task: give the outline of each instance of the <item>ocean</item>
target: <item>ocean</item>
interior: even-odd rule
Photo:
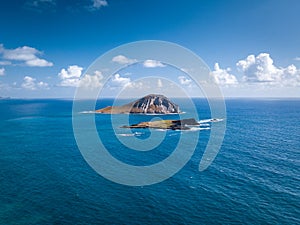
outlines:
[[[227,112],[225,137],[219,153],[211,165],[206,170],[199,172],[198,167],[210,135],[210,129],[200,130],[200,137],[194,153],[188,163],[177,173],[168,179],[156,184],[145,186],[126,186],[108,180],[94,171],[83,158],[77,146],[72,127],[72,100],[52,99],[1,99],[0,107],[0,225],[15,224],[137,224],[300,224],[300,99],[226,99]],[[161,143],[162,147],[148,152],[137,152],[123,148],[113,132],[125,139],[137,138],[141,140],[149,138],[151,132],[147,129],[133,131],[134,137],[124,128],[112,129],[108,115],[77,113],[80,118],[94,117],[99,135],[104,144],[108,145],[112,155],[120,160],[137,166],[157,163],[171,154],[181,135],[190,135],[179,131],[151,131],[155,132],[164,132],[166,140]],[[210,119],[210,112],[206,99],[194,99],[201,120]],[[131,123],[152,119],[154,116],[130,116]],[[112,103],[112,98],[97,101],[97,107],[103,107]],[[175,114],[163,117],[168,119],[178,118]],[[187,118],[190,109],[184,109]]]

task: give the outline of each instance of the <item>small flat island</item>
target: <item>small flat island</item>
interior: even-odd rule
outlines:
[[[122,128],[149,128],[162,129],[181,130],[188,130],[191,128],[188,126],[199,126],[200,124],[195,119],[191,118],[190,119],[174,120],[162,120],[156,121],[142,122],[140,123],[127,126],[122,126]]]

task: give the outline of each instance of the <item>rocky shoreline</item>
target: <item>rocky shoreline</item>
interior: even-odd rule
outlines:
[[[190,130],[190,127],[188,126],[198,126],[201,124],[198,122],[193,118],[188,118],[190,119],[174,120],[164,120],[154,121],[142,122],[137,124],[133,124],[128,126],[123,126],[120,128],[147,128],[162,129],[181,130]]]

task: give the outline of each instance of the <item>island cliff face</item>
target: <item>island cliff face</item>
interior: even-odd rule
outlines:
[[[122,106],[109,106],[95,111],[98,113],[115,114],[129,113],[146,114],[163,114],[180,113],[180,111],[179,106],[172,102],[166,97],[162,95],[159,95],[151,94],[146,96],[145,96],[137,100]]]

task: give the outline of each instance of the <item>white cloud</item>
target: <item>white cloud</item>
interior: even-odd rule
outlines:
[[[102,81],[103,77],[102,73],[99,71],[94,71],[93,75],[86,74],[82,77],[81,78],[83,68],[79,66],[75,65],[71,65],[73,66],[70,66],[66,69],[62,69],[60,73],[58,75],[61,80],[60,85],[60,86],[71,87],[77,87],[92,88],[92,89],[100,87],[103,85],[101,81]]]
[[[25,76],[23,80],[23,84],[22,82],[21,87],[26,88],[24,89],[35,90],[39,88],[42,88],[47,89],[48,87],[48,83],[42,82],[43,81],[37,82],[36,83],[36,79],[29,76]]]
[[[158,79],[157,83],[157,87],[160,88],[164,87],[163,86],[161,79]]]
[[[133,91],[133,93],[136,93],[137,90],[144,90],[149,87],[144,82],[140,81],[133,81],[128,77],[123,77],[119,75],[121,74],[115,74],[110,81],[108,85],[108,86],[112,91],[114,90],[121,89]]]
[[[81,76],[83,68],[79,66],[75,65],[74,65],[67,67],[67,70],[63,68],[59,74],[59,76],[61,79],[78,78]]]
[[[34,90],[36,89],[35,85],[36,87],[35,83],[36,79],[33,78],[28,76],[25,76],[23,80],[24,80],[24,81],[21,86],[26,89]]]
[[[128,58],[123,55],[119,55],[114,57],[113,57],[112,61],[120,64],[131,64],[137,62],[137,61],[136,59],[132,59]]]
[[[165,67],[165,65],[158,61],[154,60],[145,60],[143,64],[144,67],[150,68],[161,67]]]
[[[17,49],[5,49],[1,43],[0,48],[0,54],[2,54],[3,59],[9,60],[22,61],[27,65],[29,66],[36,67],[46,67],[53,66],[53,62],[49,62],[44,59],[39,58],[38,55],[40,55],[43,53],[38,50],[34,48],[26,46],[15,48]]]
[[[58,75],[61,80],[60,86],[72,87],[77,87],[79,84],[80,77],[82,73],[83,68],[79,66],[75,65],[71,65],[73,66],[70,66],[66,69],[63,68]]]
[[[100,9],[101,7],[108,6],[108,2],[105,0],[93,0],[93,8],[96,9]]]
[[[40,81],[42,82],[38,82],[37,85],[39,88],[43,88],[48,89],[48,85],[49,87],[48,83],[44,82]]]
[[[111,81],[113,86],[120,87],[124,87],[132,85],[131,80],[131,79],[126,77],[122,77],[118,74],[115,74],[112,79]]]
[[[35,58],[37,59],[34,59],[26,61],[26,63],[28,66],[37,67],[46,67],[51,66],[54,64],[43,59]]]
[[[267,83],[275,85],[292,86],[296,86],[300,85],[300,70],[296,68],[293,64],[285,68],[275,66],[273,63],[273,60],[268,53],[260,53],[258,56],[250,55],[244,60],[241,60],[236,64],[238,68],[243,74],[243,80],[246,82],[252,82]]]
[[[80,77],[82,73],[83,68],[76,65],[72,65],[67,68],[67,71],[66,69],[62,69],[60,73],[57,75],[60,77],[61,81],[60,85],[62,86],[71,87],[77,87],[79,84]]]
[[[184,76],[179,76],[178,79],[181,85],[190,85],[192,81],[192,80],[187,78]]]
[[[123,55],[119,55],[114,57],[113,57],[112,61],[121,64],[130,64],[138,62],[138,60],[129,58]],[[149,68],[161,67],[165,67],[165,65],[158,61],[154,60],[146,60],[143,62],[143,66]]]
[[[138,89],[142,90],[146,88],[146,85],[142,82],[131,82],[124,87],[129,88],[130,88],[134,90],[135,91]]]
[[[277,80],[280,77],[278,76],[281,71],[276,67],[273,65],[273,61],[269,55],[270,54],[264,53],[262,53],[257,56],[251,55],[249,55],[245,60],[241,60],[236,64],[239,70],[243,72],[245,76],[244,77],[247,81],[252,82],[269,82]]]
[[[221,69],[218,63],[215,63],[214,68],[214,69],[210,74],[213,78],[216,83],[222,85],[233,85],[238,83],[237,78],[233,75],[229,73],[232,70],[229,68],[225,69]]]
[[[81,79],[79,84],[80,86],[81,87],[95,89],[93,88],[98,88],[103,86],[102,79],[103,81],[103,76],[101,72],[100,71],[96,71],[95,70],[94,75],[85,74],[85,76]]]
[[[3,76],[5,73],[5,68],[0,68],[0,76]]]

